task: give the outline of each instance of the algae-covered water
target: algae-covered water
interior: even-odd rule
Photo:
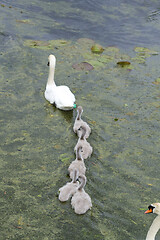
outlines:
[[[160,69],[159,65],[160,59],[159,33],[160,25],[159,1],[154,0],[150,1],[85,1],[17,1],[16,2],[2,1],[0,7],[0,49],[1,121],[0,196],[0,239],[31,240],[29,239],[58,240],[80,239],[87,240],[143,240],[155,215],[143,215],[150,203],[160,201],[159,191],[160,173],[159,163],[160,157]],[[88,122],[93,131],[88,139],[94,150],[91,158],[85,161],[87,169],[86,173],[87,179],[85,190],[91,196],[93,208],[84,215],[80,216],[76,215],[71,207],[70,201],[62,204],[58,199],[58,189],[70,180],[67,174],[67,169],[71,161],[75,159],[74,150],[77,138],[72,129],[76,115],[76,110],[64,112],[57,109],[46,101],[44,97],[44,91],[48,75],[47,58],[52,52],[57,58],[55,77],[57,85],[62,84],[69,85],[76,97],[76,103],[84,108],[83,119]],[[90,49],[96,44],[101,45],[103,50],[102,54],[95,54]],[[89,70],[87,65],[81,62],[89,63],[93,69]],[[160,239],[160,232],[156,238]]]

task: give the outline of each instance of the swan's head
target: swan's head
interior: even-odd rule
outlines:
[[[48,66],[54,66],[55,68],[56,63],[56,59],[54,55],[50,54],[52,55],[49,55],[48,60]]]
[[[152,203],[154,204],[150,204],[148,207],[148,210],[144,212],[147,213],[155,213],[159,215],[160,215],[160,203]]]

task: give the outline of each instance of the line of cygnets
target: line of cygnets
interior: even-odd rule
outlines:
[[[63,202],[68,201],[71,197],[71,204],[76,214],[84,214],[87,210],[91,209],[92,205],[91,199],[89,195],[85,192],[84,188],[87,180],[85,175],[86,169],[85,165],[84,160],[90,157],[92,153],[93,149],[89,142],[86,140],[89,136],[91,132],[91,128],[89,126],[86,122],[82,120],[81,116],[83,111],[83,107],[79,106],[77,108],[77,115],[74,123],[73,130],[77,135],[79,138],[74,150],[76,154],[76,159],[72,162],[68,168],[69,175],[72,180],[71,182],[67,182],[64,186],[59,189],[59,200]]]

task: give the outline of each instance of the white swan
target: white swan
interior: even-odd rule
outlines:
[[[77,181],[78,177],[78,172],[75,168],[74,173],[74,174],[72,182],[69,182],[65,185],[59,189],[59,200],[63,202],[66,201],[75,193],[79,186],[79,182]]]
[[[84,161],[81,154],[82,148],[80,145],[77,149],[76,154],[76,159],[73,161],[72,162],[68,168],[68,171],[71,179],[73,179],[74,174],[74,170],[77,169],[80,176],[81,175],[85,175],[86,169],[84,162]]]
[[[147,213],[156,213],[158,215],[154,220],[150,227],[146,237],[146,240],[155,240],[155,237],[160,227],[160,203],[154,203],[148,206],[148,210],[144,212]]]
[[[81,119],[81,116],[83,112],[83,108],[80,106],[78,106],[77,109],[77,115],[74,123],[73,130],[76,134],[77,132],[78,137],[82,136],[81,135],[81,131],[80,127],[82,126],[83,128],[83,125],[86,129],[85,138],[88,138],[91,132],[91,129],[87,123]]]
[[[82,176],[79,176],[79,180],[81,181],[81,184],[76,192],[73,196],[71,200],[72,209],[73,207],[75,211],[75,213],[80,214],[84,214],[87,210],[91,209],[92,205],[91,199],[89,195],[85,192],[84,187],[86,183],[86,178],[83,174]]]
[[[49,55],[48,60],[50,61],[48,62],[49,68],[49,74],[45,92],[45,97],[51,104],[55,104],[57,108],[61,109],[62,110],[70,110],[76,107],[75,102],[75,97],[74,95],[67,86],[61,85],[63,86],[56,86],[54,79],[54,75],[56,62],[56,59],[54,55]]]
[[[86,128],[84,126],[82,127],[83,126],[80,127],[81,131],[81,137],[79,138],[77,143],[74,149],[75,153],[76,152],[78,147],[81,146],[82,148],[82,155],[83,159],[86,159],[91,156],[91,155],[93,151],[93,149],[89,142],[88,143],[85,137],[86,132]]]

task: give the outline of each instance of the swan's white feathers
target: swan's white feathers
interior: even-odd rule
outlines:
[[[68,86],[63,86],[63,85],[61,86],[56,86],[56,88],[54,88],[53,93],[54,97],[54,101],[56,105],[56,107],[60,109],[67,108],[73,108],[74,103],[75,101],[75,97],[74,95],[70,90]]]
[[[69,110],[73,109],[75,100],[75,96],[74,95],[70,90],[68,86],[56,86],[55,82],[54,81],[54,76],[56,61],[56,59],[54,55],[49,55],[48,59],[49,61],[49,74],[45,92],[45,97],[51,104],[55,104],[57,108],[61,109],[62,110]]]
[[[46,100],[50,102],[52,104],[54,104],[55,100],[55,94],[53,94],[55,85],[51,84],[50,85],[46,85],[45,96]]]
[[[155,203],[151,204],[148,208],[150,209],[145,212],[146,213],[154,213],[158,215],[153,221],[148,231],[146,238],[146,240],[155,240],[155,237],[160,227],[160,203]]]

